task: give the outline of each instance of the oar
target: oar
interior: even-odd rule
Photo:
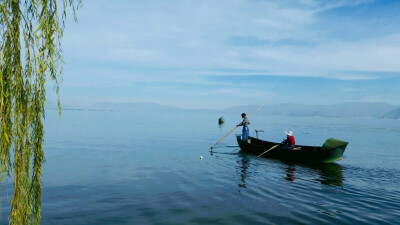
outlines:
[[[280,145],[281,144],[278,144],[270,148],[261,154],[256,157],[259,157],[268,152],[272,150],[273,149],[274,149]]]
[[[249,119],[253,114],[254,114],[260,110],[262,108],[276,96],[279,92],[277,93],[270,98],[264,103],[248,116]],[[214,146],[215,147],[218,144],[224,139],[238,127],[236,126],[224,136],[215,144],[212,147],[211,145],[210,151],[212,151]]]

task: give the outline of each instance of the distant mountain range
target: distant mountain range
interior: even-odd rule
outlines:
[[[362,117],[385,118],[389,118],[396,119],[400,118],[400,108],[396,106],[385,103],[375,102],[377,103],[363,102],[347,102],[349,103],[344,103],[332,105],[312,105],[290,104],[280,104],[270,105],[266,106],[257,113],[261,114],[274,115],[299,116],[309,116],[332,117]],[[235,107],[225,110],[228,112],[232,112],[239,113],[244,111],[251,112],[258,107],[254,105],[252,106]]]
[[[381,118],[400,119],[400,107],[380,102],[349,102],[345,103],[330,105],[314,105],[292,104],[271,104],[267,105],[260,110],[257,114],[270,115],[298,116],[303,117],[313,116],[326,117],[360,117]],[[69,106],[63,106],[63,110],[85,110],[108,111],[137,111],[160,112],[214,112],[221,115],[226,114],[239,114],[243,112],[251,113],[260,106],[256,105],[247,105],[234,107],[223,110],[191,110],[165,106],[153,103],[142,102],[138,103],[118,103],[104,102],[95,104],[89,107],[83,107],[76,108]]]
[[[98,103],[91,106],[90,109],[99,110],[121,111],[178,111],[183,109],[172,107],[163,106],[155,103],[140,102],[138,103],[118,103],[104,102],[102,103]]]
[[[383,115],[382,118],[396,119],[400,119],[400,107],[397,108]]]

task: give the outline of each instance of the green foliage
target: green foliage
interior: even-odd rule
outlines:
[[[61,40],[63,33],[67,9],[72,8],[76,20],[75,11],[80,4],[80,0],[0,0],[0,32],[1,40],[0,45],[1,49],[0,58],[0,183],[5,176],[10,176],[10,172],[13,172],[14,188],[9,220],[9,224],[39,224],[41,217],[41,167],[44,162],[43,141],[44,133],[42,120],[45,116],[45,105],[46,95],[45,82],[50,79],[54,82],[57,95],[59,108],[61,114],[61,108],[59,98],[59,81],[61,80],[62,70]],[[58,4],[62,4],[60,9]]]

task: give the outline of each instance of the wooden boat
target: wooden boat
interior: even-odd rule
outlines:
[[[259,138],[249,137],[247,141],[241,141],[241,135],[237,134],[236,137],[241,151],[254,154],[259,155],[270,149],[272,149],[264,154],[263,153],[263,157],[267,157],[285,160],[294,161],[318,162],[323,163],[329,163],[334,162],[340,160],[349,142],[347,142],[332,138],[326,140],[324,144],[321,147],[317,146],[310,146],[298,145],[292,150],[283,149],[278,143],[271,142],[258,139]],[[277,147],[271,148],[277,145]]]

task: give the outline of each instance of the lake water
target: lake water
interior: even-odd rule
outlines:
[[[255,136],[254,129],[263,129],[265,133],[259,133],[259,138],[279,142],[285,137],[284,130],[293,130],[297,144],[320,145],[328,138],[333,137],[350,142],[342,160],[335,164],[316,165],[288,164],[282,161],[261,158],[251,155],[239,153],[234,134],[230,135],[215,148],[212,155],[209,151],[210,147],[241,121],[240,115],[224,115],[226,123],[220,127],[217,122],[220,115],[209,113],[160,113],[93,111],[64,111],[61,118],[57,116],[57,111],[47,110],[45,147],[46,159],[43,173],[42,224],[400,224],[400,120],[276,117],[256,115],[251,118],[250,135]],[[1,185],[1,224],[7,224],[12,194],[12,179],[8,178]]]

